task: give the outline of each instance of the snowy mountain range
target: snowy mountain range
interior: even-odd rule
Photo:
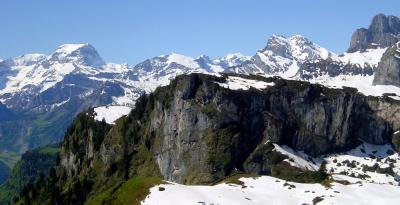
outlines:
[[[126,105],[133,104],[134,100],[144,91],[149,91],[153,90],[158,86],[169,82],[169,80],[179,74],[195,72],[214,73],[222,72],[230,66],[236,66],[249,59],[248,57],[238,54],[230,54],[222,58],[212,59],[206,56],[201,56],[195,59],[190,57],[174,53],[160,56],[149,59],[133,67],[129,67],[124,64],[105,63],[93,46],[89,44],[66,44],[61,46],[52,54],[48,56],[41,54],[29,54],[6,60],[0,63],[0,70],[1,74],[0,79],[1,84],[0,89],[0,100],[11,108],[24,110],[34,108],[38,106],[49,105],[59,106],[71,97],[86,97],[93,94],[99,86],[107,83],[116,84],[122,89],[121,92],[111,93],[106,93],[112,95],[112,104]],[[44,95],[54,89],[66,89],[66,86],[71,92],[70,96],[54,99],[45,98],[46,103],[40,102],[32,102],[36,97]],[[83,86],[83,81],[72,83],[79,78],[85,78],[86,81]],[[15,101],[23,101],[24,105],[19,104],[15,104]]]
[[[68,44],[60,46],[54,53],[48,56],[41,54],[29,54],[6,60],[0,63],[1,74],[0,100],[10,108],[23,110],[46,106],[50,108],[59,106],[72,97],[84,98],[94,94],[111,95],[112,99],[106,104],[127,105],[132,105],[137,97],[144,92],[149,92],[161,85],[168,84],[169,80],[180,74],[198,72],[214,74],[222,72],[271,76],[280,76],[284,78],[322,82],[321,78],[335,70],[323,70],[314,66],[327,61],[338,68],[334,77],[341,75],[358,75],[364,77],[372,76],[373,72],[386,48],[369,49],[363,52],[346,53],[338,55],[312,42],[303,36],[296,35],[291,37],[273,36],[269,39],[265,48],[259,51],[252,57],[245,56],[239,53],[231,54],[221,58],[211,59],[205,55],[194,58],[174,53],[155,57],[144,61],[132,67],[122,64],[105,63],[93,46],[89,44]],[[41,97],[54,90],[69,90],[70,95],[54,99]],[[106,93],[98,91],[98,85],[104,85],[108,83],[114,85],[119,89],[114,93]],[[82,87],[83,79],[85,79],[85,85]],[[73,82],[82,77],[81,81]],[[42,100],[35,102],[38,97]],[[14,103],[20,101],[25,104]]]
[[[374,76],[381,58],[388,48],[376,46],[372,48],[354,50],[341,54],[336,54],[314,43],[305,37],[298,35],[288,37],[275,35],[267,40],[267,45],[252,56],[245,56],[239,53],[229,54],[220,58],[212,59],[204,55],[195,58],[174,53],[158,56],[144,61],[134,66],[123,64],[106,63],[91,44],[68,44],[62,45],[49,55],[39,54],[29,54],[0,61],[0,102],[6,106],[7,112],[15,114],[14,120],[20,121],[21,116],[29,116],[30,121],[39,121],[45,118],[52,123],[55,113],[69,113],[64,116],[71,116],[61,125],[65,128],[74,115],[87,108],[106,105],[113,105],[133,107],[135,101],[141,94],[153,91],[156,87],[168,84],[170,80],[181,74],[196,72],[212,74],[227,73],[250,74],[268,76],[278,76],[289,79],[309,81],[331,87],[354,87],[365,94],[379,96],[389,92],[396,100],[400,94],[400,88],[392,85],[373,85]],[[18,145],[12,145],[10,150],[21,152],[31,147],[59,140],[63,132],[56,134],[49,140],[39,132],[28,138],[33,140],[20,139]],[[0,149],[10,149],[10,135],[0,121],[0,141],[6,142]],[[32,135],[33,131],[28,128],[23,128],[19,135]],[[383,19],[379,14],[371,23],[377,22],[376,18]],[[37,143],[34,138],[39,138],[44,142]],[[389,16],[385,21],[393,21],[393,17]],[[398,32],[395,28],[391,32]]]

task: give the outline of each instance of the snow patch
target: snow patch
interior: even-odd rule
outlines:
[[[68,98],[68,99],[58,103],[52,105],[52,109],[53,108],[61,106],[66,103],[70,101],[70,98]]]
[[[324,160],[326,163],[326,171],[333,176],[340,175],[354,178],[360,181],[372,183],[399,185],[400,179],[400,159],[399,155],[389,144],[385,145],[375,145],[367,143],[364,143],[353,149],[347,152],[327,155],[316,158],[313,158],[301,151],[295,151],[289,147],[282,145],[280,146],[274,143],[275,150],[287,156],[289,159],[285,161],[291,165],[301,169],[314,171],[318,170]]]
[[[393,93],[400,97],[400,87],[395,86],[391,85],[373,85],[374,76],[348,75],[340,75],[335,77],[331,77],[328,75],[323,75],[312,79],[308,81],[311,83],[320,84],[332,88],[337,88],[350,87],[355,88],[361,93],[367,96],[369,95],[374,96],[382,96],[386,93]]]
[[[363,67],[366,63],[367,64],[373,67],[376,67],[387,48],[378,48],[376,49],[367,49],[366,51],[362,52],[358,51],[351,53],[345,53],[339,56],[333,57],[333,59],[335,59],[346,64],[350,63],[351,64],[357,64]]]
[[[288,160],[284,160],[287,162],[292,166],[300,168],[304,170],[317,171],[319,168],[321,164],[321,160],[319,160],[315,159],[315,161],[310,157],[308,155],[301,151],[298,152],[293,150],[293,149],[285,145],[280,146],[276,144],[272,144],[275,146],[274,150],[288,157],[290,159]]]
[[[216,83],[218,84],[222,87],[227,88],[233,90],[248,90],[252,87],[260,90],[263,89],[264,89],[270,86],[274,86],[274,83],[272,82],[268,83],[268,82],[254,80],[242,78],[241,77],[229,76],[226,80],[226,82],[224,83]]]
[[[54,52],[59,53],[69,54],[83,47],[88,46],[88,44],[64,44],[62,45]]]
[[[131,108],[130,107],[120,106],[101,106],[103,107],[98,107],[94,108],[95,116],[95,120],[100,121],[104,120],[103,119],[109,124],[114,124],[114,122],[118,119],[123,116],[128,115],[131,110]]]

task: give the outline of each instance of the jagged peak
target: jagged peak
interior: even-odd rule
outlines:
[[[392,15],[378,14],[373,17],[371,22],[368,28],[360,28],[355,31],[352,35],[350,44],[349,48],[346,52],[351,52],[362,51],[367,49],[384,48],[390,47],[400,39],[400,18],[396,16]]]
[[[270,55],[271,54],[281,56],[285,58],[293,58],[297,59],[301,61],[320,58],[327,59],[332,53],[326,49],[314,43],[307,38],[301,35],[298,34],[287,37],[282,35],[273,35],[268,39],[266,47],[258,52],[263,53]]]
[[[312,43],[308,38],[299,34],[295,34],[290,36],[279,35],[275,34],[268,39],[268,42],[288,42],[293,41],[291,42],[306,43]]]
[[[211,57],[203,54],[201,55],[200,55],[194,59],[196,62],[201,63],[211,63],[213,60]]]
[[[392,15],[387,15],[380,13],[382,14],[375,15],[373,18],[369,27],[370,30],[372,30],[376,29],[382,32],[389,32],[397,33],[400,31],[394,30],[390,27],[393,27],[400,23],[400,21],[399,17]]]
[[[301,35],[297,34],[295,35],[289,36],[289,37],[281,35],[273,35],[267,40],[267,44],[265,48],[261,51],[270,50],[277,47],[294,47],[307,45],[312,46],[319,46],[315,44],[307,38]]]

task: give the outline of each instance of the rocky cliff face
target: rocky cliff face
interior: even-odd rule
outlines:
[[[297,74],[298,78],[304,80],[309,80],[316,79],[322,76],[327,76],[333,78],[342,75],[353,75],[366,76],[370,76],[374,74],[374,67],[367,64],[363,65],[347,63],[347,64],[343,62],[331,59],[321,59],[314,61],[308,61],[302,64]]]
[[[375,16],[372,21],[368,29],[362,28],[356,30],[353,34],[351,40],[350,46],[347,52],[353,52],[373,48],[382,47],[380,48],[388,47],[393,45],[400,40],[400,19],[395,16],[386,16],[382,14],[378,14],[380,15]]]
[[[219,77],[202,74],[180,75],[168,85],[138,99],[136,106],[128,116],[120,118],[114,126],[93,120],[93,110],[79,115],[67,132],[60,153],[60,158],[55,177],[57,189],[64,192],[56,195],[59,200],[69,200],[68,203],[78,204],[110,187],[114,187],[126,180],[137,177],[159,177],[171,181],[188,184],[207,184],[214,183],[234,173],[269,174],[286,158],[282,155],[276,152],[272,143],[289,146],[296,150],[301,150],[313,156],[337,152],[353,148],[362,141],[374,144],[392,143],[398,151],[400,146],[400,137],[396,131],[400,129],[400,102],[388,98],[365,97],[352,88],[332,89],[304,82],[286,80],[279,78],[267,78],[255,76],[235,76],[227,75]],[[51,195],[39,195],[48,200]]]
[[[253,89],[247,90],[230,90],[222,87],[217,83],[224,83],[225,78],[196,74],[188,76],[180,76],[168,86],[156,90],[154,94],[140,98],[136,109],[128,116],[122,119],[104,136],[99,132],[91,128],[78,135],[66,135],[61,157],[61,169],[68,177],[81,172],[88,166],[100,166],[110,175],[117,174],[128,178],[136,175],[161,174],[165,179],[182,183],[210,183],[226,176],[237,170],[256,172],[267,172],[268,168],[261,169],[260,161],[251,159],[269,142],[287,145],[297,150],[302,150],[314,156],[340,151],[352,148],[362,141],[374,144],[391,143],[394,131],[400,129],[400,104],[392,99],[366,97],[349,88],[345,89],[330,89],[304,82],[290,81],[274,78],[267,79],[258,77],[253,78],[275,84],[262,90]],[[82,148],[72,148],[75,144]],[[125,166],[125,171],[118,170]],[[98,139],[95,144],[93,139]]]
[[[376,70],[373,83],[376,85],[391,85],[400,86],[400,42],[398,42],[398,43],[387,50],[384,54]]]

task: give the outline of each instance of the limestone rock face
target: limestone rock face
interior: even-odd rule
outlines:
[[[391,85],[400,86],[400,42],[398,42],[398,43],[387,50],[383,56],[375,72],[374,81],[372,82],[376,85]]]
[[[375,16],[372,21],[368,29],[362,28],[358,29],[353,33],[348,51],[349,52],[361,51],[367,49],[380,47],[383,48],[388,47],[393,45],[400,40],[400,19],[395,16],[386,16],[382,14],[378,14],[380,15]]]
[[[335,61],[331,59],[327,59],[325,60],[321,59],[314,61],[308,61],[302,64],[297,74],[300,79],[307,80],[311,80],[323,76],[336,77],[342,75],[353,75],[366,76],[370,76],[374,74],[374,67],[370,65],[366,64],[362,66],[355,64],[344,64],[343,62]]]

